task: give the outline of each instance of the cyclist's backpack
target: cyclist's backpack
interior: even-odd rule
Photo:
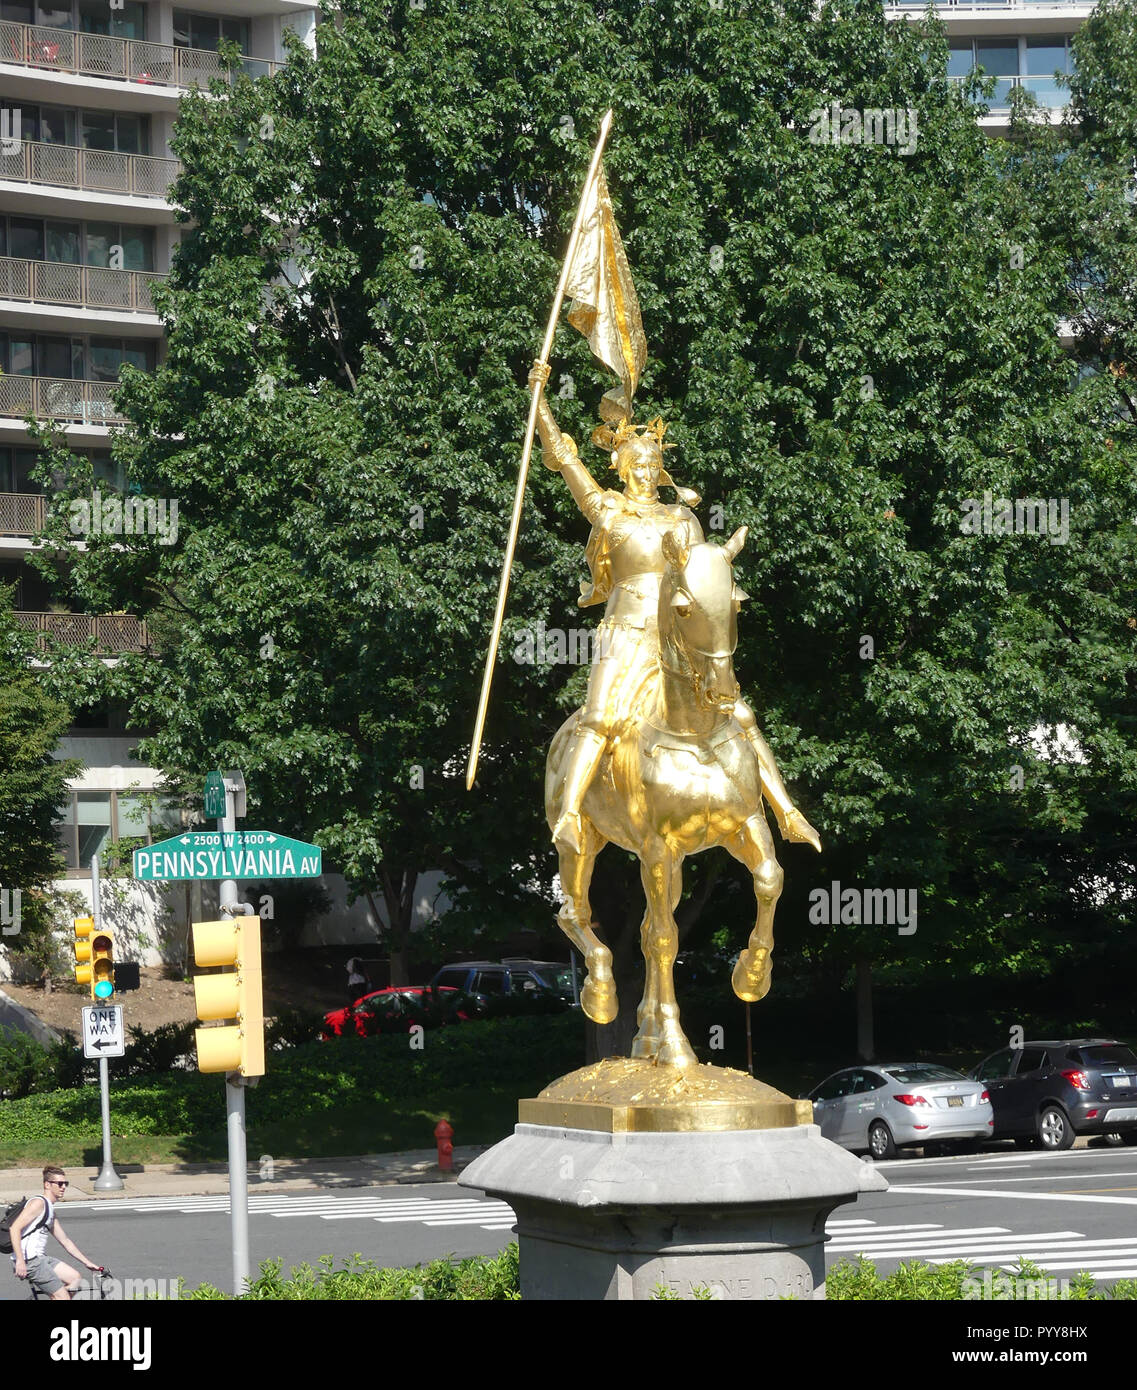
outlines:
[[[0,1253],[10,1254],[15,1253],[10,1232],[10,1228],[25,1208],[29,1199],[23,1198],[8,1205],[0,1222]],[[26,1237],[38,1227],[34,1221],[31,1226],[21,1234]],[[43,1216],[46,1217],[46,1205]]]

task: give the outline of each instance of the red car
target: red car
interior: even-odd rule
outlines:
[[[469,1014],[456,1007],[462,992],[452,987],[398,986],[373,992],[362,997],[350,1006],[330,1012],[325,1017],[321,1039],[328,1040],[352,1032],[360,1036],[372,1036],[378,1033],[408,1032],[416,1024],[427,1027],[468,1020]]]

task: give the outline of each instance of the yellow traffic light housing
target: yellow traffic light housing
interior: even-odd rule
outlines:
[[[76,964],[74,968],[75,980],[80,985],[92,985],[92,970],[91,966],[92,950],[90,938],[94,930],[95,923],[93,917],[80,917],[73,920],[75,939],[73,946]]]
[[[200,1072],[237,1072],[247,1077],[264,1075],[264,1052],[260,917],[240,916],[222,921],[193,925],[194,958],[198,966],[234,966],[235,973],[195,976],[194,983],[197,1017],[203,1021],[236,1020],[226,1026],[196,1029],[196,1041]]]
[[[95,931],[91,937],[90,944],[91,973],[90,980],[92,999],[103,1001],[109,1000],[114,995],[114,943],[113,934],[104,927]]]

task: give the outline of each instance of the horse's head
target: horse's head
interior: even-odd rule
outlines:
[[[746,594],[733,582],[732,563],[746,541],[747,527],[742,527],[722,546],[705,543],[691,544],[681,529],[666,536],[662,547],[667,564],[661,583],[658,613],[661,656],[664,667],[691,678],[697,704],[704,709],[724,712],[732,709],[740,695],[731,660],[737,644],[737,611]]]

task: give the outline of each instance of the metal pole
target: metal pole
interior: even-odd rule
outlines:
[[[233,1286],[234,1293],[240,1295],[246,1291],[250,1275],[247,1178],[247,1154],[245,1120],[245,1095],[244,1080],[238,1072],[226,1076],[226,1096]],[[239,896],[236,880],[226,879],[220,883],[220,911],[225,916],[237,916]],[[226,782],[226,815],[216,823],[221,833],[236,832],[235,793]]]
[[[513,559],[517,541],[542,389],[541,382],[533,386],[523,453],[515,491],[514,503],[492,630],[467,768],[466,789],[472,789],[475,780],[491,685],[502,627]],[[588,194],[596,177],[614,113],[610,108],[604,117],[581,196],[560,275],[539,359],[545,365],[552,347],[570,269],[579,239]]]
[[[111,1147],[108,1058],[100,1055],[99,1065],[102,1136],[102,1163],[100,1171],[93,1185],[95,1191],[117,1191],[124,1189],[124,1182],[114,1168]],[[93,854],[91,864],[93,916],[96,936],[102,929],[102,914],[98,856]]]

